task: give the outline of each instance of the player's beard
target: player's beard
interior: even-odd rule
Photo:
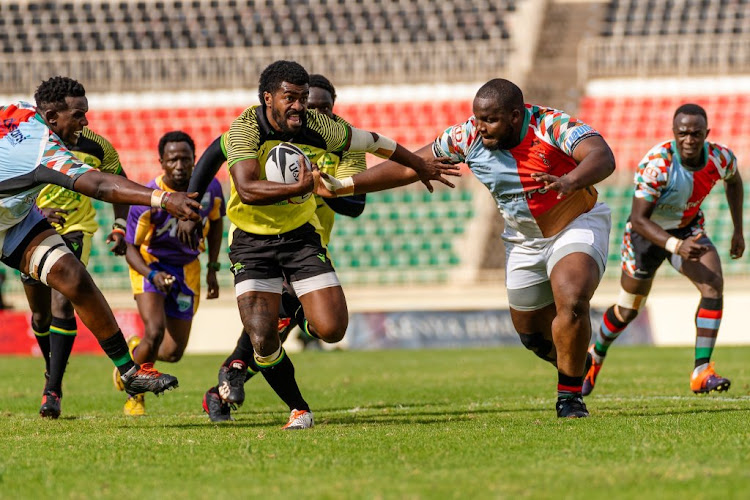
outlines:
[[[277,124],[283,133],[293,134],[297,132],[301,126],[302,113],[299,114],[300,118],[300,127],[291,128],[288,124],[287,119],[288,113],[278,111],[275,107],[272,110],[272,116],[274,120]]]

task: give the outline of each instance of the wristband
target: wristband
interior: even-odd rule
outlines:
[[[684,241],[680,239],[675,237],[669,237],[665,244],[664,248],[669,252],[676,255],[678,251],[683,242]]]
[[[151,195],[150,206],[153,208],[162,208],[162,201],[164,196],[167,192],[157,189],[153,190]]]
[[[355,189],[354,184],[353,177],[347,177],[343,179],[338,179],[328,175],[321,175],[320,179],[324,184],[326,188],[337,196],[346,196],[354,194]]]
[[[215,271],[219,271],[221,267],[221,266],[220,262],[216,261],[212,262],[208,262],[206,268],[207,266],[207,269]]]
[[[147,280],[152,284],[155,277],[155,275],[159,272],[156,270],[151,270],[147,277]]]
[[[119,229],[125,230],[126,228],[126,220],[122,218],[116,218],[113,224],[112,225],[112,229],[121,228]]]
[[[168,201],[171,196],[171,193],[165,191],[161,197],[160,208],[165,209]]]

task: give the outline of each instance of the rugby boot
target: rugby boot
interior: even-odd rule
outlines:
[[[146,415],[145,402],[145,394],[137,394],[128,398],[123,408],[123,413],[128,416],[142,416]]]
[[[578,396],[563,398],[558,398],[556,406],[557,416],[560,418],[579,418],[588,417],[589,415],[588,411],[582,397]]]
[[[57,419],[61,413],[61,399],[57,393],[50,390],[46,390],[43,395],[42,402],[39,413],[41,417],[46,418]]]
[[[218,374],[218,383],[217,387],[220,397],[225,401],[239,407],[244,403],[245,395],[244,384],[247,378],[248,371],[246,363],[241,360],[233,360],[226,366],[221,367]]]
[[[691,376],[691,390],[696,394],[705,394],[715,391],[720,392],[727,391],[732,383],[727,379],[716,374],[714,370],[714,364],[712,361],[706,368],[696,374],[694,372]]]
[[[113,374],[113,382],[116,390],[121,391],[125,390],[118,367],[114,367]],[[127,340],[128,349],[132,359],[134,350],[139,344],[141,342],[141,338],[136,335],[131,335]]]
[[[588,396],[593,391],[597,377],[603,365],[603,358],[601,362],[596,362],[592,355],[594,347],[593,343],[587,354],[587,369],[584,376],[584,380],[582,386],[582,396]]]
[[[171,375],[160,372],[153,368],[153,363],[145,363],[142,365],[135,365],[125,374],[120,377],[123,383],[124,389],[130,396],[133,396],[147,392],[151,392],[158,395],[165,391],[178,387],[178,382],[177,378]]]
[[[231,415],[231,405],[222,400],[216,387],[211,387],[204,395],[202,404],[204,412],[208,413],[209,419],[213,422],[221,422],[234,420]]]
[[[314,419],[311,411],[301,410],[295,410],[297,409],[291,411],[288,423],[281,428],[284,430],[298,430],[312,428],[314,425]]]

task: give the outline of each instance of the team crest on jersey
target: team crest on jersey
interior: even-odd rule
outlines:
[[[641,173],[641,178],[644,183],[652,184],[657,182],[660,173],[660,169],[653,165],[647,165]]]

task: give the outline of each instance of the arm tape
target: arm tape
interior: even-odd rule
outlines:
[[[387,159],[391,157],[395,151],[397,146],[396,141],[376,133],[377,140],[373,139],[373,133],[368,131],[352,127],[351,132],[352,132],[349,151],[362,151],[370,153],[382,158]]]

